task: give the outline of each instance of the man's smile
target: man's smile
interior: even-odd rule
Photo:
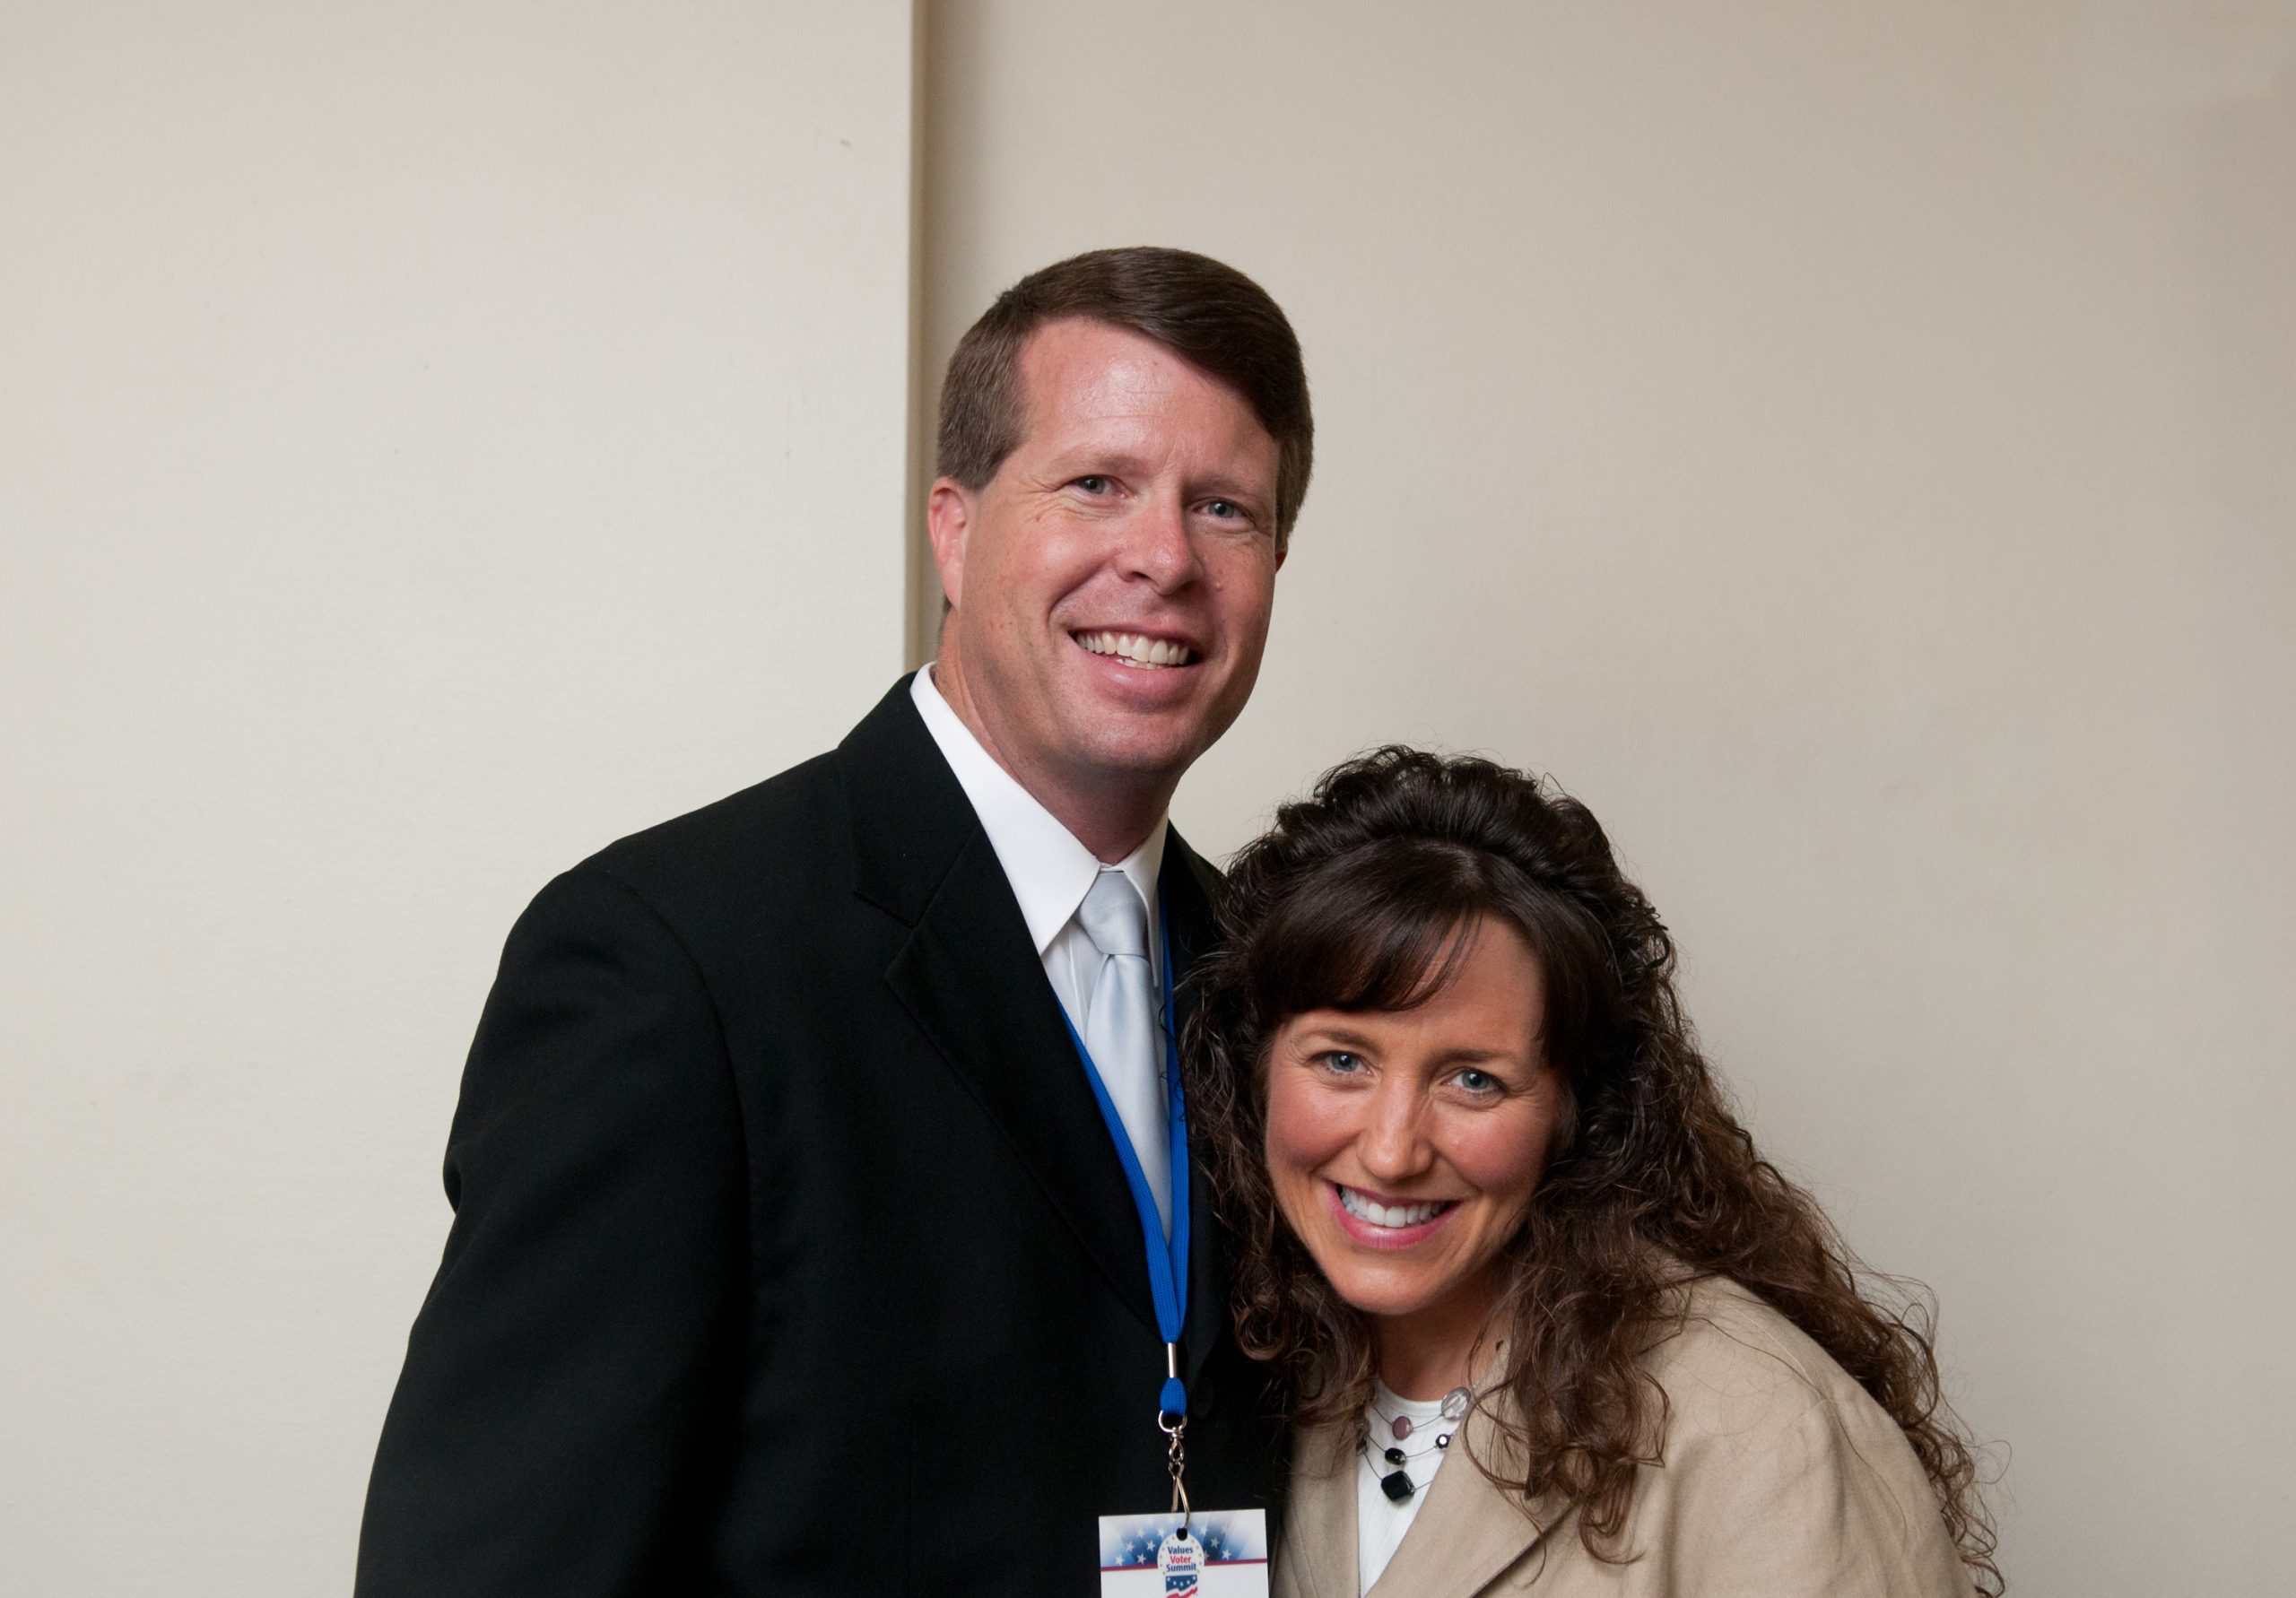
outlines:
[[[1198,652],[1181,640],[1111,630],[1075,631],[1071,635],[1082,647],[1093,654],[1113,657],[1129,665],[1151,670],[1193,664],[1200,658]]]

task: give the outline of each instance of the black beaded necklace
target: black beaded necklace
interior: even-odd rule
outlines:
[[[1393,1444],[1381,1447],[1367,1425],[1363,1444],[1364,1457],[1389,1500],[1399,1504],[1412,1498],[1419,1489],[1406,1468],[1413,1461],[1446,1450],[1464,1420],[1474,1394],[1463,1385],[1448,1391],[1440,1403],[1439,1416],[1440,1430],[1424,1427],[1431,1435],[1431,1443],[1409,1451],[1400,1446],[1422,1429],[1407,1414],[1386,1415],[1373,1403],[1370,1412],[1386,1424]],[[1391,1468],[1383,1474],[1379,1467],[1382,1463]]]

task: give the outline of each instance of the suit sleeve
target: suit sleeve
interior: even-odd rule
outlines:
[[[720,1027],[700,974],[667,927],[634,892],[604,872],[581,868],[546,887],[513,930],[474,1042],[449,1140],[445,1177],[455,1216],[439,1271],[411,1333],[406,1362],[384,1427],[366,1505],[355,1589],[361,1598],[451,1594],[606,1594],[662,1590],[695,1559],[697,1482],[723,1465],[736,1416],[735,1375],[746,1301],[744,1139]]]

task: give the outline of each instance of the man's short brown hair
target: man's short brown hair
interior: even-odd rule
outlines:
[[[1284,547],[1303,500],[1311,468],[1313,426],[1307,380],[1297,336],[1282,310],[1257,283],[1233,268],[1200,254],[1166,248],[1137,247],[1089,251],[1034,272],[1007,289],[961,338],[952,358],[941,395],[936,473],[972,490],[983,489],[1024,435],[1028,421],[1018,368],[1021,350],[1036,328],[1055,318],[1081,317],[1135,332],[1167,348],[1239,393],[1279,447],[1275,512],[1277,548]]]

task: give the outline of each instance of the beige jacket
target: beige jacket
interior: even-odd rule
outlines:
[[[1605,1564],[1587,1554],[1574,1519],[1495,1488],[1473,1462],[1500,1459],[1504,1437],[1492,1417],[1477,1411],[1465,1430],[1470,1457],[1448,1459],[1376,1587],[1374,1598],[1450,1598],[1521,1594],[1553,1598],[1967,1598],[1971,1590],[1914,1454],[1889,1416],[1818,1346],[1752,1294],[1726,1281],[1694,1285],[1683,1326],[1644,1357],[1669,1401],[1663,1466],[1642,1466],[1623,1541],[1631,1563]],[[1325,1428],[1301,1437],[1272,1587],[1276,1598],[1358,1598],[1356,1505],[1360,1431],[1351,1424]]]

